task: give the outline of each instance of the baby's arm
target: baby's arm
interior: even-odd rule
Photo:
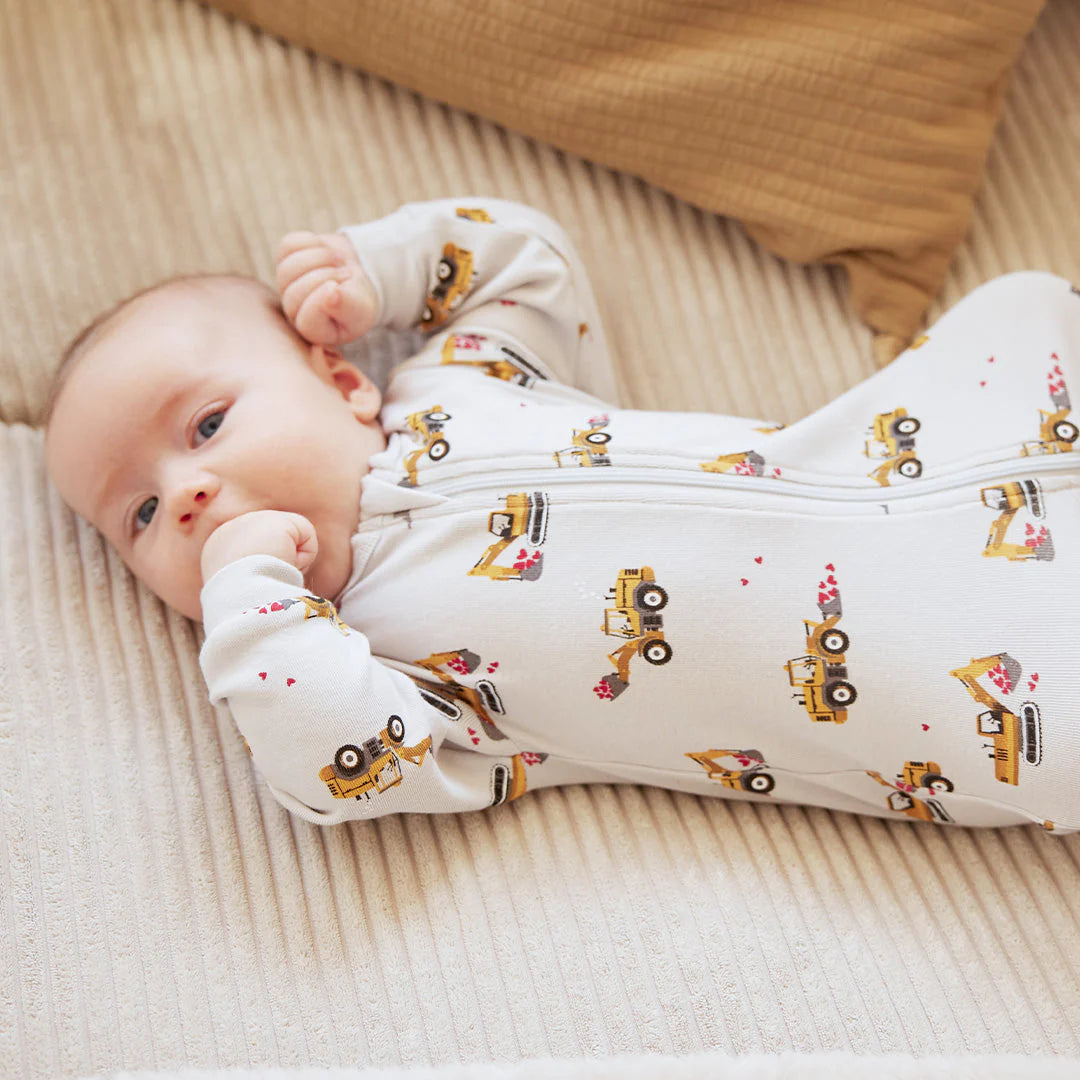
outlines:
[[[331,602],[304,590],[301,571],[281,558],[261,553],[231,560],[206,581],[201,594],[206,637],[198,658],[214,705],[226,702],[257,766],[278,802],[305,820],[323,824],[400,812],[443,812],[479,809],[493,804],[493,771],[501,765],[507,776],[512,772],[514,748],[492,757],[455,744],[457,731],[470,725],[467,705],[442,701],[401,672],[372,657],[366,636],[342,622]],[[453,726],[446,710],[458,712],[461,721]]]
[[[539,370],[540,377],[572,384],[587,361],[582,351],[606,349],[590,285],[572,244],[557,222],[531,207],[503,200],[465,197],[407,204],[386,217],[365,224],[345,227],[335,234],[290,233],[279,246],[278,281],[285,311],[301,333],[317,344],[339,345],[377,326],[400,330],[416,328],[433,336],[422,352],[427,363],[448,362],[443,350],[447,337],[466,333],[483,336],[490,350],[506,344]]]

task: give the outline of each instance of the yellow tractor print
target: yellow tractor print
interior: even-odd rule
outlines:
[[[764,475],[765,463],[764,457],[753,449],[743,452],[718,456],[715,461],[699,463],[699,467],[708,472],[719,473],[733,472],[740,475],[747,475],[760,476]]]
[[[305,621],[312,618],[326,618],[345,636],[349,635],[351,631],[347,624],[342,620],[333,604],[326,598],[310,595],[299,598],[289,597],[265,607],[258,609],[262,612],[277,610],[285,610],[297,603],[303,603],[306,609]]]
[[[456,701],[463,701],[472,709],[486,734],[493,740],[502,740],[507,737],[496,725],[491,714],[505,715],[505,709],[494,684],[486,678],[480,678],[474,686],[460,685],[450,673],[440,669],[445,666],[459,674],[472,674],[481,664],[480,656],[467,648],[430,654],[426,659],[415,661],[417,665],[431,671],[443,685],[437,690],[417,684],[423,698],[453,721],[461,718],[461,710]]]
[[[872,437],[866,440],[863,453],[869,458],[886,458],[885,462],[878,468],[867,475],[875,480],[882,486],[889,486],[889,474],[895,472],[904,477],[911,478],[919,477],[922,472],[922,464],[916,456],[914,436],[921,426],[920,420],[908,415],[905,408],[897,408],[891,412],[875,415],[872,427]],[[872,442],[877,444],[872,453]]]
[[[494,223],[494,219],[484,210],[479,208],[474,209],[462,208],[456,208],[456,216],[464,218],[481,223]]]
[[[1038,440],[1025,442],[1022,447],[1024,457],[1072,451],[1080,431],[1075,423],[1067,419],[1071,409],[1070,399],[1061,370],[1058,356],[1055,352],[1051,357],[1056,366],[1048,373],[1049,395],[1055,411],[1050,412],[1040,409],[1040,431]]]
[[[441,364],[475,366],[482,368],[486,375],[529,388],[538,380],[547,381],[547,376],[517,348],[492,342],[486,335],[471,333],[449,335],[441,348]]]
[[[627,643],[606,658],[617,668],[617,674],[605,674],[593,689],[602,700],[614,700],[629,686],[629,666],[632,656],[639,654],[649,663],[657,666],[665,664],[671,659],[673,650],[665,640],[662,629],[663,619],[658,613],[668,602],[668,593],[656,583],[652,568],[645,566],[640,568],[620,569],[615,586],[608,590],[608,598],[614,600],[614,607],[605,608],[602,630],[605,634],[629,639]]]
[[[1035,767],[1041,762],[1041,717],[1037,704],[1030,702],[1021,703],[1018,716],[981,687],[976,680],[986,674],[1006,694],[1017,686],[1021,676],[1021,664],[1004,652],[979,659],[973,658],[971,663],[948,673],[960,680],[977,703],[986,707],[976,718],[978,734],[991,740],[984,745],[994,763],[996,780],[1018,786],[1020,760]]]
[[[954,820],[937,799],[931,798],[916,798],[907,790],[903,789],[883,778],[879,772],[867,770],[867,774],[884,786],[892,789],[887,799],[887,803],[891,810],[902,813],[915,820],[950,823]]]
[[[381,793],[401,782],[402,778],[400,760],[405,759],[419,768],[432,744],[431,735],[427,736],[414,746],[404,747],[405,729],[401,717],[395,714],[389,717],[385,728],[376,736],[365,741],[362,746],[347,744],[337,750],[333,764],[325,766],[318,773],[334,798],[370,798],[372,793]]]
[[[499,538],[485,552],[468,574],[486,576],[494,580],[511,580],[534,581],[541,577],[543,554],[536,550],[530,556],[524,546],[519,550],[517,561],[510,567],[492,565],[501,553],[516,540],[524,536],[534,548],[542,545],[546,537],[548,517],[548,497],[544,492],[510,494],[505,497],[505,509],[489,513],[488,532]]]
[[[686,756],[698,762],[706,772],[709,778],[718,780],[722,785],[730,789],[765,794],[771,792],[775,786],[775,779],[770,773],[766,772],[764,759],[759,750],[711,749],[706,751],[694,752],[687,752]],[[730,769],[720,764],[722,758],[733,758],[744,767],[740,769]]]
[[[491,774],[491,792],[492,800],[490,806],[512,801],[525,793],[527,789],[527,779],[524,761],[526,757],[534,764],[540,763],[549,756],[546,752],[529,752],[512,755],[509,766],[501,762],[494,765]]]
[[[436,404],[430,410],[414,412],[408,415],[407,420],[408,426],[420,436],[423,445],[409,454],[405,461],[407,476],[399,482],[399,486],[413,487],[417,486],[417,463],[425,454],[433,461],[443,460],[449,452],[449,442],[442,436],[443,425],[452,418],[449,414],[443,411],[441,405]]]
[[[587,419],[588,428],[584,429],[573,428],[572,445],[554,453],[553,458],[558,466],[562,468],[562,455],[568,454],[578,459],[578,465],[586,467],[611,465],[610,457],[605,450],[611,438],[610,434],[602,430],[609,423],[609,417],[605,414]]]
[[[799,688],[792,697],[803,706],[813,721],[841,724],[847,721],[847,708],[857,699],[857,691],[848,678],[846,652],[850,644],[849,636],[836,626],[842,614],[840,594],[829,563],[830,576],[820,584],[817,605],[825,621],[803,620],[807,653],[786,662],[783,666],[788,675],[790,685]]]
[[[448,242],[444,245],[443,252],[436,269],[437,281],[426,298],[424,310],[419,324],[423,331],[431,331],[442,325],[448,320],[450,313],[460,305],[468,291],[474,272],[472,252]]]
[[[1036,477],[981,489],[980,494],[983,504],[1000,514],[993,523],[983,552],[984,557],[1004,556],[1010,561],[1052,561],[1055,555],[1053,542],[1049,530],[1042,524],[1038,529],[1028,522],[1025,529],[1026,535],[1024,543],[1010,543],[1005,541],[1005,536],[1013,519],[1020,510],[1027,507],[1034,518],[1039,521],[1046,515],[1042,487]]]

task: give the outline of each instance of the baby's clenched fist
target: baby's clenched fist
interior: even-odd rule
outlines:
[[[340,346],[359,339],[374,326],[378,315],[378,301],[375,289],[360,263],[350,241],[341,233],[319,234],[307,231],[294,231],[283,236],[277,251],[276,280],[285,314],[300,334],[311,343],[329,346]]]
[[[204,542],[201,555],[201,571],[204,585],[220,569],[234,561],[252,554],[264,554],[274,556],[289,563],[305,574],[313,563],[318,552],[317,534],[310,520],[301,514],[274,510],[261,510],[241,514],[217,527]]]

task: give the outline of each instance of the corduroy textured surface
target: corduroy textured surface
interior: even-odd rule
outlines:
[[[795,267],[761,251],[737,224],[710,216],[652,188],[305,53],[187,0],[0,1],[0,507],[0,1038],[0,1076],[48,1078],[191,1066],[412,1066],[649,1054],[841,1052],[846,1076],[881,1078],[866,1055],[1080,1054],[1080,841],[1029,829],[959,831],[781,806],[750,806],[626,786],[545,790],[489,812],[436,819],[414,816],[322,830],[291,819],[261,788],[227,712],[210,711],[196,658],[201,634],[140,587],[98,534],[68,513],[46,481],[37,419],[59,346],[104,305],[170,272],[230,268],[270,275],[272,251],[282,231],[373,218],[408,200],[479,191],[532,203],[561,220],[590,267],[627,406],[707,410],[795,420],[874,371],[868,332],[853,316],[839,270]],[[935,314],[986,278],[1034,266],[1080,280],[1080,216],[1075,213],[1075,178],[1080,170],[1080,15],[1069,0],[1051,0],[1019,60],[969,238],[956,257]]]
[[[849,270],[854,308],[877,330],[904,339],[912,335],[970,221],[971,207],[1013,61],[1045,0],[812,0],[657,0],[629,5],[621,0],[549,0],[538,4],[507,0],[417,0],[399,5],[376,0],[209,0],[286,39],[606,166],[626,170],[702,208],[736,218],[772,252],[793,260],[838,262]]]

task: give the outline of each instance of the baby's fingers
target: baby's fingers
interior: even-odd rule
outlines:
[[[317,242],[311,245],[299,248],[280,258],[276,267],[276,282],[279,293],[284,294],[290,285],[311,271],[324,268],[344,267],[345,260],[343,256],[322,243]]]
[[[304,338],[314,344],[331,345],[347,344],[352,339],[343,320],[344,295],[337,280],[329,279],[307,294],[294,314],[289,316],[297,330]]]

